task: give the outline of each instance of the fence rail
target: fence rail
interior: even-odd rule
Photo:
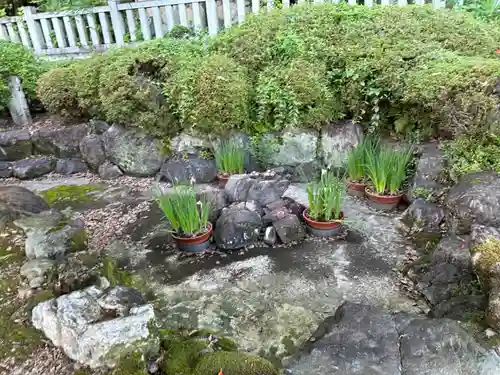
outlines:
[[[108,5],[69,11],[37,13],[35,7],[24,7],[23,16],[0,18],[0,39],[20,43],[33,50],[37,55],[51,58],[84,56],[94,51],[103,51],[114,45],[119,46],[133,44],[139,41],[161,38],[176,25],[182,25],[196,30],[205,29],[212,35],[217,34],[220,30],[245,21],[246,16],[250,13],[264,12],[274,7],[273,0],[156,0],[124,3],[114,0],[109,0]],[[347,4],[354,5],[362,1],[364,5],[371,7],[376,4],[385,5],[408,5],[408,0],[347,0]],[[332,2],[337,3],[341,0],[281,0],[281,6],[287,8],[296,3],[312,2],[317,3]],[[410,0],[410,2],[418,5],[431,4],[435,8],[445,7],[445,0]]]

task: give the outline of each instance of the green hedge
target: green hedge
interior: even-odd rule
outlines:
[[[248,17],[247,21],[210,39],[201,37],[189,40],[166,39],[145,43],[139,47],[117,50],[62,69],[75,71],[73,79],[60,79],[61,74],[48,73],[39,81],[39,88],[67,84],[59,89],[65,98],[45,94],[42,100],[46,107],[59,114],[74,113],[80,116],[96,116],[132,127],[142,128],[159,137],[169,137],[182,129],[207,133],[224,133],[233,129],[257,129],[261,132],[279,130],[287,126],[305,127],[314,129],[339,118],[355,118],[374,131],[384,129],[415,137],[439,134],[447,136],[473,132],[494,131],[498,119],[497,108],[500,100],[494,90],[500,71],[500,59],[496,52],[500,45],[500,26],[479,20],[466,12],[432,9],[428,7],[349,7],[345,5],[305,5]]]

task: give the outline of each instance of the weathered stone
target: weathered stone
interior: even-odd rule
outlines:
[[[13,130],[2,132],[0,132],[0,161],[14,161],[23,159],[31,156],[33,149],[33,145],[31,139],[30,133],[26,130],[19,129],[21,130]]]
[[[413,201],[413,202],[403,214],[401,220],[402,224],[404,224],[406,233],[419,245],[425,246],[427,242],[438,240],[441,235],[441,228],[440,226],[445,216],[444,208],[434,203],[428,202],[420,198]]]
[[[210,202],[211,208],[210,207],[209,221],[215,222],[220,215],[223,208],[227,206],[227,201],[225,191],[221,189],[215,188],[210,186],[205,188],[198,193],[198,199],[203,200]]]
[[[408,197],[410,201],[417,198],[422,198],[428,200],[432,200],[441,195],[441,191],[444,186],[441,182],[443,178],[444,164],[444,156],[437,143],[427,143],[420,147],[420,155],[416,167],[415,173],[412,179],[408,193]]]
[[[43,199],[28,189],[18,186],[0,186],[0,205],[20,215],[25,213],[25,215],[36,214],[49,209],[49,207]]]
[[[277,236],[276,229],[272,226],[270,226],[265,229],[264,236],[263,240],[265,244],[272,246],[276,244],[277,240]]]
[[[214,234],[215,241],[218,247],[225,250],[229,250],[238,249],[252,244],[258,240],[262,223],[260,216],[255,212],[250,211],[246,209],[241,209],[237,207],[233,207],[222,210],[221,214],[216,223]]]
[[[447,222],[449,222],[452,230],[459,234],[465,234],[470,233],[471,227],[474,223],[487,226],[498,227],[500,226],[500,194],[500,174],[489,172],[479,172],[475,173],[471,173],[462,177],[458,184],[451,188],[446,201],[446,205],[449,211]]]
[[[277,208],[272,211],[265,213],[263,217],[262,218],[263,222],[265,225],[270,224],[281,219],[290,214],[290,213],[287,207],[280,207],[278,208]]]
[[[304,227],[296,215],[291,215],[289,214],[281,219],[273,222],[273,226],[276,230],[278,236],[283,244],[287,244],[294,241],[300,241],[304,239],[306,235],[305,229]]]
[[[109,162],[105,162],[105,163],[99,166],[98,171],[100,177],[105,180],[110,180],[115,179],[123,175],[123,173],[118,166],[115,165]]]
[[[171,143],[171,148],[173,153],[178,155],[187,154],[197,155],[199,152],[207,150],[212,149],[212,145],[207,137],[199,137],[184,132],[172,138]]]
[[[116,292],[114,288],[106,292],[93,286],[86,289],[61,296],[59,298],[41,303],[34,308],[32,314],[32,323],[38,329],[43,331],[56,347],[60,347],[68,357],[84,365],[94,368],[105,366],[114,367],[121,358],[132,352],[138,352],[158,349],[158,339],[150,332],[149,327],[155,318],[153,309],[151,305],[143,305],[131,308],[127,316],[115,317],[101,307],[99,301],[105,300],[109,296]]]
[[[56,160],[51,158],[45,157],[40,157],[42,158],[20,160],[12,163],[12,167],[14,176],[20,179],[30,179],[40,177],[53,171],[56,166]]]
[[[147,303],[141,293],[137,290],[132,288],[117,286],[109,291],[98,299],[99,306],[108,313],[113,312],[120,316],[127,316],[132,308],[141,306]]]
[[[110,125],[106,123],[107,122],[100,120],[92,119],[89,121],[89,125],[92,132],[93,131],[95,134],[100,135],[106,132],[110,127]]]
[[[77,220],[70,221],[61,214],[54,211],[46,211],[38,215],[22,218],[14,221],[14,224],[23,230],[26,235],[25,250],[27,258],[31,259],[42,258],[48,258],[52,259],[59,258],[70,252],[83,250],[86,246],[86,234],[83,221]]]
[[[79,124],[75,125],[67,126],[48,127],[42,128],[34,132],[32,138],[36,150],[42,154],[53,155],[60,158],[74,158],[80,156],[79,144],[82,138],[87,134],[88,130],[87,124]]]
[[[313,373],[317,375],[416,375],[453,374],[492,375],[496,373],[499,362],[495,356],[484,349],[465,331],[455,322],[445,319],[439,320],[429,319],[414,315],[401,313],[395,315],[391,312],[376,307],[351,303],[347,302],[336,311],[335,315],[327,318],[319,327],[302,349],[300,357],[289,367],[291,374],[298,375]]]
[[[80,142],[80,151],[83,159],[89,166],[93,170],[98,170],[99,166],[105,163],[106,159],[104,148],[102,141],[100,136],[92,134],[84,137]]]
[[[325,126],[321,134],[321,155],[324,165],[329,168],[338,168],[343,167],[347,159],[348,152],[357,146],[363,139],[363,133],[362,128],[359,124],[355,124],[351,122],[343,121],[342,121]]]
[[[226,184],[225,188],[225,192],[229,202],[242,202],[247,200],[249,190],[253,185],[257,183],[257,180],[250,177],[250,176],[242,174],[243,175],[231,175]]]
[[[102,136],[105,152],[108,159],[119,167],[124,173],[135,176],[153,176],[159,171],[165,158],[161,153],[161,146],[159,141],[144,133],[137,131],[127,130],[122,127],[117,125],[112,125]]]
[[[44,277],[47,271],[53,267],[55,263],[54,261],[46,258],[41,258],[37,259],[33,259],[28,261],[21,267],[20,272],[21,276],[27,279],[30,287],[35,288],[40,287],[43,283],[45,279]]]
[[[284,193],[283,192],[282,198],[285,198],[295,202],[302,206],[307,208],[309,206],[307,193],[306,189],[300,186],[294,185],[290,185]]]
[[[56,165],[55,172],[61,174],[68,175],[78,173],[84,173],[88,171],[88,167],[82,160],[73,158],[74,159],[62,159],[58,160]]]
[[[9,162],[0,162],[0,178],[7,178],[12,177],[13,173],[12,164]]]
[[[167,160],[162,166],[158,176],[159,179],[163,179],[175,183],[189,183],[193,181],[197,183],[206,183],[211,182],[216,179],[217,171],[215,161],[212,159],[207,159],[193,155],[186,156],[188,157],[175,156]]]
[[[50,280],[53,291],[56,295],[68,294],[81,289],[91,286],[91,285],[102,286],[101,277],[97,272],[83,262],[78,256],[78,254],[68,254],[64,261],[58,264],[56,268],[52,279]]]
[[[262,207],[267,205],[281,198],[281,197],[291,183],[287,180],[281,179],[283,180],[268,180],[258,181],[251,185],[246,196],[246,200],[253,200],[257,202]]]

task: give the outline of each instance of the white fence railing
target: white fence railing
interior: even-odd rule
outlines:
[[[181,25],[196,29],[208,29],[209,34],[213,35],[223,28],[227,28],[236,23],[244,22],[246,15],[250,13],[257,13],[273,8],[274,0],[155,0],[140,2],[121,3],[115,0],[109,0],[108,5],[70,11],[37,13],[35,7],[24,7],[23,16],[0,18],[0,39],[20,43],[34,50],[37,55],[46,55],[51,58],[85,55],[94,51],[103,51],[112,45],[128,45],[139,41],[162,37],[176,25]],[[365,6],[382,5],[408,5],[408,0],[347,0],[348,4],[353,5],[362,2]],[[296,3],[311,2],[315,3],[336,2],[341,0],[281,0],[281,6],[287,8]],[[445,0],[409,0],[417,5],[431,4],[436,8],[445,7]]]

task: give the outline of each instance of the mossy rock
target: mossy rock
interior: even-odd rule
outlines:
[[[198,363],[193,374],[194,375],[217,375],[222,370],[225,375],[278,375],[279,373],[278,369],[269,361],[260,357],[244,353],[220,351],[203,356]]]
[[[489,238],[488,240],[474,247],[471,251],[474,256],[478,256],[477,260],[475,263],[474,267],[484,290],[489,290],[492,277],[499,278],[500,282],[500,275],[495,275],[492,273],[493,267],[496,263],[500,263],[500,240],[495,238]]]
[[[207,342],[196,338],[189,338],[176,335],[170,335],[163,339],[162,346],[165,351],[165,357],[163,369],[165,374],[180,374],[185,375],[192,374],[193,369],[203,355],[203,350],[207,349]]]
[[[97,184],[90,184],[88,185],[60,185],[41,192],[40,194],[47,204],[56,208],[63,208],[70,207],[74,209],[85,207],[97,201],[97,199],[94,194],[103,190],[105,186]]]

